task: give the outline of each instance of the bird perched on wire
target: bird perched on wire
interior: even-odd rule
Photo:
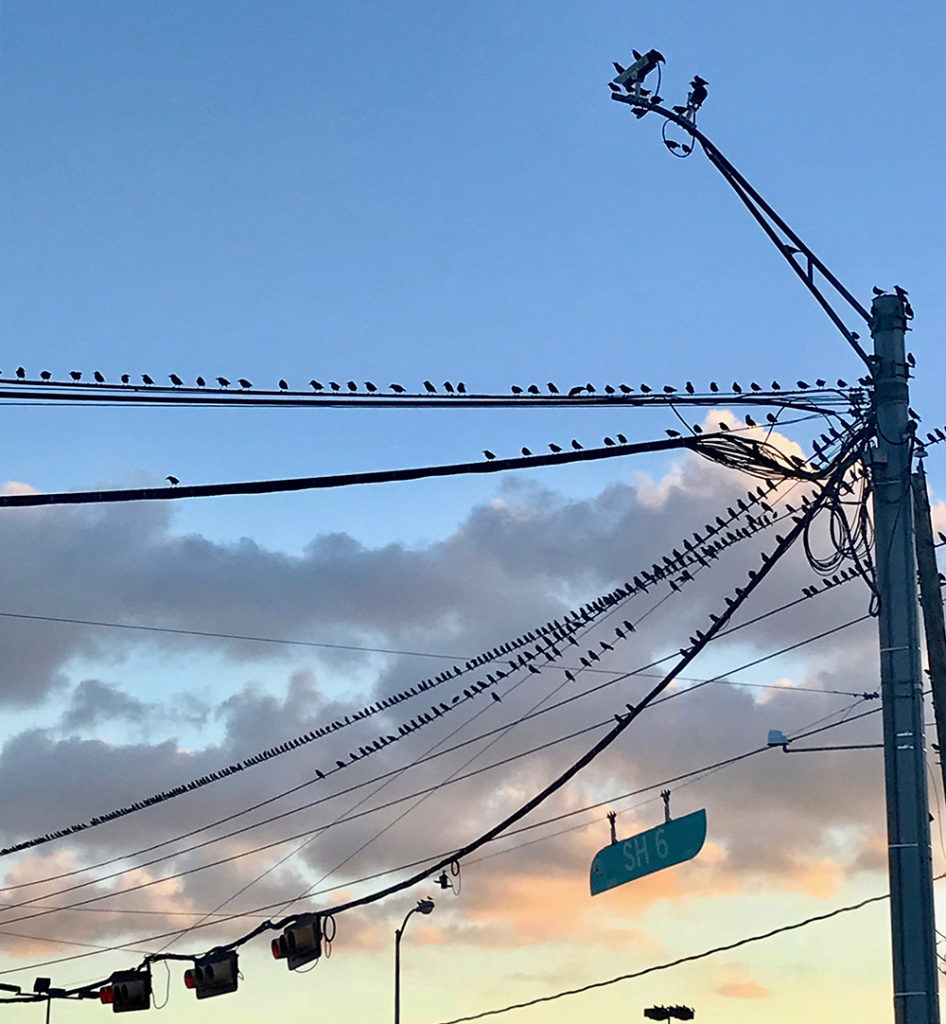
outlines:
[[[225,389],[229,387],[230,381],[224,377],[218,376],[216,379],[221,389]]]
[[[183,384],[182,379],[176,374],[172,373],[168,376],[173,386],[177,387]]]
[[[169,483],[173,486],[177,486],[180,482],[179,478],[169,474],[166,478]]]
[[[636,61],[626,69],[616,62],[612,62],[618,75],[611,81],[615,84],[624,88],[626,92],[640,94],[640,87],[647,75],[651,73],[660,63],[665,63],[665,57],[654,48],[642,55],[636,50],[632,51]]]
[[[278,382],[278,386],[281,391],[287,391],[289,387],[288,382],[284,379],[280,379]]]
[[[709,83],[697,74],[692,80],[690,84],[691,88],[687,98],[686,111],[684,115],[688,120],[694,121],[696,113],[702,105],[707,96],[706,85]]]
[[[244,378],[239,378],[238,382],[241,388],[245,390],[252,388],[252,383],[248,379]]]

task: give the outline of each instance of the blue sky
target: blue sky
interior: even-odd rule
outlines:
[[[913,404],[929,427],[946,422],[939,400],[946,311],[939,93],[946,9],[932,2],[625,3],[479,0],[476,4],[216,0],[144,2],[7,0],[0,12],[0,307],[2,379],[21,366],[63,373],[249,377],[259,388],[316,379],[403,384],[465,380],[470,390],[506,392],[512,384],[769,382],[859,376],[859,362],[706,159],[672,160],[652,116],[639,122],[608,96],[611,62],[654,45],[666,55],[662,94],[676,104],[697,72],[710,82],[699,125],[866,306],[872,284],[907,286],[915,311]],[[59,509],[4,522],[1,609],[470,654],[625,577],[625,563],[696,527],[741,487],[664,455],[484,477],[274,496],[179,501],[170,508],[81,514]],[[669,410],[425,410],[76,408],[2,403],[3,479],[50,491],[161,482],[169,472],[190,484],[458,462],[615,433],[644,441],[676,425]],[[98,678],[153,710],[86,724],[81,740],[106,742],[115,757],[138,754],[147,780],[234,752],[256,714],[293,736],[306,716],[416,674],[414,663],[164,642],[8,626],[23,677],[0,680],[7,745],[68,738],[63,716],[83,679]],[[738,893],[731,876],[688,875],[700,897],[655,889],[629,917],[640,959],[679,952],[664,910],[709,942],[720,912],[748,932],[775,913],[791,919],[824,908],[833,848],[827,838],[790,869],[751,867]],[[716,976],[685,975],[718,1020],[787,1019],[799,1011],[791,980],[810,968],[769,953]],[[870,671],[870,633],[849,667],[842,646],[752,672],[753,682],[783,678],[863,690]],[[537,977],[536,990],[568,984],[569,943],[553,932],[517,946],[519,974]],[[387,1007],[388,946],[366,926],[355,959],[378,1006]],[[503,972],[509,952],[470,939],[475,910],[445,933],[469,946],[480,973]],[[887,1013],[853,954],[839,969],[871,1022]],[[843,902],[884,886],[883,873],[846,867],[831,897]],[[712,654],[707,675],[779,643],[776,630]],[[710,598],[703,593],[679,620],[664,622],[650,649],[671,651]],[[470,997],[431,991],[429,1021],[490,998],[470,981]],[[837,704],[775,705],[776,724],[812,720]],[[761,738],[764,708],[724,727],[733,743]],[[669,477],[682,482],[652,518],[636,500]],[[726,997],[759,970],[773,1001]],[[203,701],[205,719],[173,715],[178,693]],[[852,830],[867,830],[874,804],[858,790]],[[518,516],[545,532],[533,549],[513,527]],[[600,949],[601,974],[620,973],[620,949]],[[549,571],[500,571],[521,552]],[[934,493],[945,490],[938,448],[927,461]],[[588,785],[600,791],[635,764],[609,770]],[[431,932],[429,950],[444,970],[449,952]],[[801,612],[788,640],[822,620]],[[794,565],[784,600],[809,579]],[[629,529],[612,529],[626,505],[637,510]],[[530,792],[543,772],[507,781]],[[238,1006],[251,1020],[259,993]],[[600,1012],[625,1012],[616,996]],[[858,613],[853,597],[836,614]]]

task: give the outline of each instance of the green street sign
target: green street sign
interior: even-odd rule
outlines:
[[[662,869],[692,859],[702,848],[706,835],[706,811],[702,809],[624,840],[609,844],[597,853],[592,862],[590,874],[591,895],[594,895]]]

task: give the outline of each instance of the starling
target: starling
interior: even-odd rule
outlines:
[[[284,379],[280,379],[278,382],[278,386],[280,390],[284,391],[288,391],[288,382]]]
[[[572,448],[577,451],[578,450],[582,450],[583,446],[575,439],[572,439],[570,443]]]
[[[142,374],[141,376],[142,382],[146,385],[153,385],[154,383],[153,379],[147,374]]]
[[[330,381],[330,389],[334,392],[339,392],[341,389],[341,385],[334,381]]]
[[[523,446],[521,449],[521,454],[527,457],[532,455],[531,450],[527,447]]]
[[[217,381],[219,385],[222,389],[226,389],[229,386],[230,382],[229,380],[223,377],[216,377]]]
[[[622,444],[627,444],[628,442],[626,436],[619,432],[616,436],[619,443]]]
[[[94,380],[98,383],[104,383],[105,379],[103,375],[97,370],[93,374]]]
[[[531,384],[527,389],[528,392],[533,395],[539,395],[539,387],[535,384]]]
[[[570,388],[568,392],[568,397],[573,397],[583,393],[585,389],[583,385],[577,385]]]
[[[243,390],[252,388],[252,383],[245,378],[239,378],[238,381],[239,385]]]
[[[695,390],[694,386],[691,381],[687,381],[685,385],[685,391],[689,394],[694,394]]]
[[[604,446],[614,446],[615,442],[610,436],[606,436],[603,440]]]
[[[738,382],[734,381],[732,384],[732,389],[734,393],[738,394],[742,394],[742,389]]]
[[[711,381],[709,386],[711,393],[719,393],[719,386],[715,381]]]
[[[467,392],[466,386],[464,382],[461,381],[456,384],[456,390],[458,394],[466,394]]]
[[[445,391],[450,394],[454,394],[455,390],[451,382],[446,380],[443,385]]]
[[[21,366],[17,368],[16,373],[16,377],[21,380],[25,378],[26,374],[25,368]]]
[[[513,385],[511,388],[511,393],[517,396],[522,395],[523,391],[521,387],[517,385]]]
[[[70,376],[72,380],[76,382],[80,380],[82,375],[80,371],[70,371]],[[16,372],[19,377],[21,368]]]
[[[611,395],[615,394],[615,389],[611,384],[607,384],[604,389],[607,394]]]
[[[623,383],[618,386],[622,393],[629,394],[633,392],[633,388]]]
[[[122,373],[121,378],[120,377],[122,384],[126,384],[126,385],[130,383],[130,375],[126,373]]]
[[[429,393],[432,394],[436,393],[436,388],[429,380],[425,380],[424,383],[425,390]]]
[[[493,692],[491,695],[492,699],[497,702],[501,702],[501,698],[497,693]]]
[[[309,383],[313,390],[317,392],[324,390],[323,386],[318,380],[312,379]]]
[[[678,438],[681,436],[679,431],[672,429],[666,429],[666,434],[671,438]]]
[[[201,376],[198,376],[196,379],[197,386],[202,388],[205,387],[206,383],[205,379]]]
[[[40,378],[44,381],[49,381],[51,377],[51,373],[47,370],[43,370],[40,374]]]
[[[550,442],[548,446],[553,453],[560,453],[562,450],[562,448],[556,444]]]
[[[180,481],[177,477],[172,475],[168,475],[166,478],[169,483],[173,486],[179,485]]]
[[[546,386],[550,394],[559,394],[559,390],[553,382],[548,382]]]
[[[390,390],[397,394],[401,394],[405,393],[405,388],[399,384],[395,383],[389,384],[389,390]]]
[[[668,385],[663,385],[663,392],[666,394],[672,394],[676,392],[676,388],[672,386]]]
[[[645,394],[651,393],[652,389],[646,384],[641,383],[640,387],[640,391]]]
[[[488,450],[483,450],[483,454],[487,460],[494,460],[496,457],[492,451]]]

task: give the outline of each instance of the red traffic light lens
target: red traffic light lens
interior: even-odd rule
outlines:
[[[271,947],[272,954],[274,958],[279,959],[285,956],[282,937],[278,937],[272,940]]]
[[[109,1004],[114,1003],[115,996],[114,991],[111,987],[105,987],[100,990],[99,994],[100,1002],[104,1004]]]
[[[184,974],[184,983],[186,988],[193,989],[196,987],[196,981],[192,970],[187,970]]]

